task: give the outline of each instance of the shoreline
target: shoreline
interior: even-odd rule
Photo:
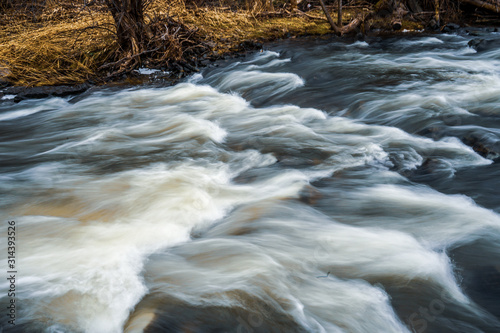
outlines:
[[[459,27],[453,24],[447,24],[439,31],[426,30],[414,31],[388,31],[384,30],[372,32],[363,35],[359,34],[339,37],[334,32],[318,35],[296,35],[279,38],[272,37],[266,40],[246,40],[240,43],[239,48],[220,54],[213,52],[210,56],[195,60],[199,63],[196,67],[188,65],[176,68],[172,71],[143,67],[132,71],[128,74],[109,81],[102,75],[82,83],[77,84],[30,86],[2,85],[0,81],[0,104],[12,102],[16,103],[30,99],[39,99],[51,97],[61,97],[74,96],[71,100],[79,99],[81,95],[101,89],[116,88],[123,89],[141,86],[172,86],[179,83],[187,77],[201,71],[206,68],[216,66],[221,62],[243,57],[263,49],[267,45],[291,39],[309,39],[313,40],[326,39],[335,39],[346,43],[381,38],[413,37],[418,36],[430,36],[445,33],[452,33],[479,37],[483,34],[499,31],[498,27],[486,26],[477,26]],[[476,48],[482,40],[478,38],[479,42],[468,46]],[[446,29],[449,25],[451,28]]]
[[[327,6],[314,0],[298,1],[294,10],[291,2],[271,2],[271,7],[253,8],[237,3],[227,6],[205,3],[200,7],[186,0],[153,0],[145,10],[143,41],[137,41],[141,46],[133,51],[126,51],[126,47],[120,44],[112,14],[104,2],[98,1],[88,5],[82,0],[59,0],[54,3],[41,6],[33,13],[23,6],[0,9],[0,103],[4,96],[13,97],[18,102],[24,99],[74,95],[94,87],[105,86],[132,86],[159,82],[165,85],[171,85],[207,66],[223,59],[238,57],[262,48],[266,44],[291,38],[308,38],[312,39],[337,38],[346,41],[378,37],[382,38],[452,32],[469,29],[481,29],[485,23],[491,26],[500,26],[500,18],[469,13],[467,9],[457,10],[451,3],[442,8],[441,12],[434,12],[434,4],[424,3],[419,6],[386,0],[372,0],[359,6],[347,5],[340,11],[331,3]],[[152,76],[143,76],[146,70],[155,70],[156,74]]]

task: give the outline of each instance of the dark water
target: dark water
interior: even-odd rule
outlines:
[[[437,35],[370,40],[359,42],[292,40],[269,46],[265,51],[211,68],[174,87],[99,91],[74,101],[58,98],[0,104],[0,206],[6,220],[16,220],[17,234],[16,327],[1,319],[6,332],[478,332],[500,332],[500,203],[498,199],[500,138],[500,51],[493,48],[479,52],[467,47],[468,35]],[[3,284],[1,307],[7,308],[9,284]],[[500,35],[486,32],[481,38],[497,40]],[[2,244],[5,268],[7,247],[5,234]]]

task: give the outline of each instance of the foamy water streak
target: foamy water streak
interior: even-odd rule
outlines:
[[[493,333],[500,328],[495,307],[476,286],[476,280],[500,276],[496,263],[500,257],[500,218],[497,213],[477,204],[474,199],[445,184],[461,183],[463,170],[494,170],[494,151],[480,155],[478,146],[465,145],[467,135],[493,150],[499,137],[500,125],[495,121],[498,84],[497,56],[464,52],[468,38],[445,35],[387,42],[396,49],[386,49],[382,41],[368,41],[349,44],[313,42],[307,47],[284,45],[284,52],[265,51],[218,69],[209,70],[173,87],[98,91],[75,103],[59,98],[0,105],[0,188],[2,213],[16,221],[19,231],[18,327],[8,327],[2,318],[2,329],[13,332],[180,332],[184,331],[279,332],[410,332],[426,326],[428,332],[448,332],[458,327]],[[426,320],[419,309],[433,309],[438,299],[445,306]],[[362,85],[351,71],[357,66],[366,66],[358,74],[372,81]],[[494,295],[498,287],[489,281],[487,286]],[[460,275],[461,265],[471,271]],[[9,285],[1,283],[2,296]],[[0,306],[9,301],[3,296]]]

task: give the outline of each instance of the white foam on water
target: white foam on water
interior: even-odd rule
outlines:
[[[139,74],[144,75],[148,75],[160,72],[162,71],[158,69],[154,69],[146,68],[143,67],[138,69]]]
[[[355,47],[364,48],[369,47],[369,44],[365,41],[357,41],[351,44],[347,45],[347,47]]]
[[[468,47],[463,48],[460,53],[461,54],[465,55],[469,54],[473,54],[478,53],[476,52],[478,51],[473,48],[468,46]]]
[[[188,78],[187,82],[190,83],[195,84],[204,79],[203,75],[200,73],[195,73]]]
[[[72,218],[31,216],[27,215],[16,219],[25,244],[19,256],[19,266],[23,268],[19,283],[24,286],[19,298],[29,301],[35,312],[47,307],[45,314],[73,329],[81,329],[86,332],[119,332],[131,309],[147,291],[140,276],[142,265],[147,255],[162,248],[188,241],[192,230],[201,228],[223,217],[232,206],[246,202],[268,198],[293,198],[307,182],[307,178],[299,172],[282,174],[265,182],[252,185],[236,186],[229,183],[228,168],[222,164],[204,167],[186,164],[171,166],[158,165],[150,168],[125,172],[102,178],[92,178],[81,176],[77,179],[61,179],[57,185],[60,195],[54,195],[51,202],[43,205],[43,210],[48,214],[61,215],[58,202],[65,201],[64,210]],[[247,160],[246,167],[252,167],[251,161],[255,161],[255,155],[252,160]],[[3,282],[1,289],[8,288]]]
[[[268,73],[260,71],[233,71],[222,79],[221,83],[217,87],[223,91],[235,91],[237,92],[243,89],[247,91],[258,89],[270,96],[281,94],[292,90],[305,84],[304,80],[297,75],[292,73]]]
[[[497,214],[480,207],[467,197],[444,195],[423,186],[395,185],[402,180],[392,170],[415,170],[429,157],[439,160],[452,173],[457,168],[491,163],[453,137],[436,140],[412,135],[394,127],[364,124],[358,120],[330,116],[320,110],[289,105],[277,105],[258,108],[240,96],[250,92],[267,97],[294,91],[307,83],[296,74],[264,72],[291,61],[266,50],[245,63],[234,64],[252,68],[222,73],[215,88],[197,84],[205,79],[195,75],[187,82],[169,88],[131,89],[116,93],[98,92],[72,105],[61,99],[48,99],[33,108],[28,101],[4,119],[14,119],[52,108],[37,126],[47,132],[39,146],[39,138],[24,138],[23,145],[37,148],[28,158],[39,159],[19,170],[6,170],[1,176],[0,192],[8,194],[8,216],[15,216],[24,244],[19,250],[19,264],[22,268],[20,300],[28,304],[20,321],[48,322],[47,331],[121,332],[130,313],[141,306],[140,300],[149,293],[167,296],[198,307],[213,305],[259,311],[258,303],[244,302],[246,296],[270,305],[305,330],[321,332],[408,332],[394,310],[389,295],[374,283],[388,280],[398,287],[418,282],[447,291],[457,304],[467,307],[470,302],[458,285],[446,250],[499,231],[500,222]],[[436,83],[432,92],[423,96],[416,86],[399,86],[400,95],[366,103],[360,118],[393,121],[419,109],[423,118],[446,114],[468,116],[473,113],[465,104],[494,96],[498,91],[497,78],[491,74],[496,65],[484,62],[467,86],[446,90],[450,83]],[[368,183],[343,191],[333,202],[332,219],[296,202],[312,181],[358,168],[374,174]],[[376,60],[374,65],[424,68],[421,60],[409,57]],[[449,65],[445,60],[435,60],[427,53],[427,68]],[[443,43],[431,36],[418,42],[431,45]],[[460,61],[454,68],[462,71],[474,62]],[[11,153],[21,141],[6,145]],[[368,47],[362,42],[352,45],[361,48]]]
[[[291,59],[289,58],[285,58],[287,59],[274,59],[271,61],[265,64],[261,65],[257,65],[253,64],[246,67],[245,70],[258,70],[273,67],[281,66],[287,63],[291,62]]]
[[[274,311],[283,311],[292,315],[297,323],[307,330],[330,332],[342,331],[369,332],[373,331],[404,332],[408,331],[396,316],[389,303],[389,298],[385,292],[367,282],[388,279],[403,286],[415,280],[434,284],[447,291],[457,301],[466,305],[470,302],[462,293],[455,280],[449,258],[443,253],[430,250],[406,233],[375,228],[361,228],[339,224],[302,207],[261,201],[237,211],[222,223],[212,228],[204,238],[178,247],[170,253],[153,257],[146,267],[149,287],[154,290],[157,298],[168,300],[174,298],[195,306],[206,306],[243,307],[250,311],[260,311],[251,307],[253,303],[241,302],[239,297],[228,297],[234,293],[254,297],[274,306]]]
[[[272,61],[274,59],[279,58],[280,54],[279,52],[267,50],[263,50],[263,51],[256,53],[256,55],[251,59],[247,61],[243,62],[243,64],[249,64],[254,63],[259,61],[270,60]]]
[[[1,99],[0,97],[1,100],[10,100],[15,98],[16,96],[17,95],[7,94],[5,95],[3,95]]]
[[[444,44],[444,41],[438,38],[434,37],[425,37],[423,38],[414,39],[408,40],[404,40],[399,43],[406,46],[420,45],[439,44]]]
[[[399,230],[410,233],[432,248],[440,249],[471,242],[487,234],[492,233],[500,235],[500,217],[492,211],[478,206],[468,197],[461,195],[446,195],[424,187],[409,187],[390,185],[379,185],[362,189],[354,194],[349,201],[349,209],[360,212],[369,211],[374,215],[370,218],[360,218],[357,223]],[[382,202],[385,208],[380,207]],[[383,211],[383,216],[378,215]]]
[[[64,105],[64,100],[57,98],[54,98],[42,101],[39,105],[31,106],[24,106],[24,104],[19,105],[19,104],[11,108],[16,111],[5,112],[0,114],[0,121],[14,120],[20,118],[29,116],[46,110],[50,110],[54,108],[58,108]]]

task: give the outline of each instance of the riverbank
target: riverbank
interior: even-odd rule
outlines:
[[[0,28],[0,84],[30,87],[52,85],[73,85],[87,82],[101,84],[106,82],[106,71],[98,69],[107,62],[112,61],[118,47],[114,34],[111,17],[104,6],[88,8],[74,5],[65,7],[45,8],[38,15],[30,17],[24,13],[7,12],[2,18]],[[191,38],[198,42],[204,42],[207,51],[200,55],[192,67],[202,66],[225,55],[258,47],[261,42],[289,36],[310,35],[321,35],[330,33],[327,21],[294,16],[285,17],[273,16],[268,17],[245,11],[233,11],[229,8],[188,8],[182,2],[163,4],[156,2],[157,6],[149,10],[150,16],[162,19],[170,18],[197,32]],[[176,78],[194,69],[180,63],[181,68],[168,68],[172,74],[170,78]],[[154,68],[163,69],[157,63]],[[145,67],[149,67],[146,58]]]
[[[118,47],[116,42],[112,17],[104,5],[86,6],[72,2],[65,5],[55,4],[29,11],[13,8],[3,14],[0,21],[0,87],[2,95],[18,95],[17,99],[57,96],[80,93],[92,86],[105,84],[132,85],[150,82],[175,82],[220,59],[236,56],[262,48],[263,43],[279,39],[292,38],[303,36],[330,37],[333,33],[319,6],[310,6],[306,12],[300,10],[291,12],[285,6],[274,11],[254,11],[218,6],[187,6],[183,0],[166,3],[156,0],[148,10],[149,21],[167,25],[171,30],[183,28],[186,33],[184,39],[176,38],[174,31],[165,42],[177,47],[176,52],[159,59],[142,58],[140,67],[118,75],[105,65],[115,61]],[[437,29],[424,23],[433,15],[428,13],[426,17],[406,14],[398,30],[393,30],[390,19],[382,17],[372,19],[368,25],[359,26],[350,33],[350,37],[420,33],[450,29],[445,23]],[[376,6],[365,4],[365,6],[346,6],[343,12],[343,25],[353,22],[361,13],[373,11]],[[331,16],[337,21],[336,12],[330,7]],[[451,29],[457,29],[459,25],[451,25]]]

